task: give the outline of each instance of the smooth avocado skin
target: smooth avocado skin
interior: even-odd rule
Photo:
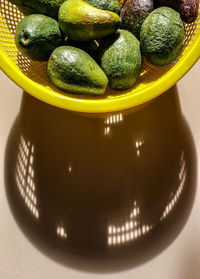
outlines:
[[[140,34],[140,39],[142,51],[144,55],[151,64],[158,66],[162,66],[167,65],[174,61],[183,49],[185,42],[185,32],[184,25],[180,17],[179,13],[171,8],[165,7],[160,7],[152,12],[145,20],[142,26]]]
[[[132,87],[135,83],[140,75],[142,68],[142,59],[140,49],[140,43],[134,35],[128,31],[124,30],[119,30],[114,34],[104,39],[100,42],[98,53],[100,61],[100,65],[103,70],[107,76],[109,81],[109,85],[112,89],[119,90],[124,90]]]
[[[50,17],[44,15],[38,14],[32,14],[22,19],[19,23],[16,29],[15,38],[15,42],[18,49],[22,54],[30,59],[38,61],[47,61],[53,50],[62,44],[62,36],[60,31],[58,22],[54,19]]]
[[[8,0],[12,3],[19,7],[20,10],[26,15],[35,13],[42,14],[52,17],[56,19],[58,18],[58,11],[61,5],[65,0]]]
[[[49,60],[47,70],[47,74],[50,80],[55,86],[64,91],[75,94],[83,94],[102,95],[105,91],[108,83],[108,79],[102,70],[94,60],[84,51],[80,49],[70,46],[61,46],[54,50]]]
[[[109,35],[117,31],[120,23],[120,17],[115,13],[95,8],[83,0],[68,0],[62,4],[59,10],[59,16],[58,14],[59,23],[61,30],[71,39],[77,41],[86,41],[98,39]]]
[[[140,38],[140,32],[142,24],[147,16],[153,11],[154,7],[154,1],[152,0],[142,0],[144,1],[138,0],[126,0],[120,12],[121,22],[120,28],[123,29],[127,30],[134,34],[139,40]]]
[[[87,2],[93,6],[99,9],[111,11],[117,14],[120,14],[120,4],[119,0],[86,0],[86,2]]]

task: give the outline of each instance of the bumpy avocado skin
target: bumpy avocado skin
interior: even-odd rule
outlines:
[[[15,42],[18,49],[23,55],[33,60],[42,61],[47,61],[53,50],[62,44],[62,36],[59,27],[58,22],[54,19],[50,17],[44,15],[38,14],[32,14],[22,19],[19,23],[16,30],[15,37]]]
[[[100,64],[103,70],[106,74],[108,78],[109,82],[109,86],[113,89],[118,90],[124,90],[129,88],[133,86],[137,80],[141,72],[142,68],[142,61],[140,49],[140,43],[134,35],[128,31],[124,30],[119,30],[114,34],[104,39],[100,42],[98,53],[100,61]]]
[[[26,15],[35,13],[42,14],[52,17],[56,19],[58,18],[58,11],[61,5],[65,0],[8,0],[12,3],[18,6],[21,11]]]
[[[145,20],[143,24],[141,29],[140,36],[141,47],[144,55],[151,64],[158,66],[162,66],[170,64],[179,54],[183,48],[185,43],[185,32],[184,25],[180,17],[179,13],[172,9],[167,7],[160,7],[152,12]]]
[[[142,24],[147,16],[152,12],[154,8],[154,4],[153,0],[126,0],[120,12],[121,22],[120,28],[127,30],[131,32],[139,39],[140,39],[140,32]]]
[[[64,91],[75,94],[83,94],[102,95],[105,91],[107,86],[108,80],[106,76],[102,70],[94,60],[84,51],[80,49],[70,46],[61,46],[54,50],[50,58],[48,63],[47,74],[50,80],[55,86]]]
[[[115,14],[120,14],[120,4],[119,0],[86,0],[88,3],[95,7],[99,9],[106,10],[107,10],[117,13]]]
[[[77,41],[86,41],[98,39],[109,35],[115,32],[119,27],[120,21],[120,17],[115,13],[108,11],[98,9],[89,4],[83,0],[68,0],[62,4],[59,10],[59,16],[58,14],[59,23],[61,30],[71,39]]]

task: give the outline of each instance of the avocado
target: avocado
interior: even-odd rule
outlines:
[[[120,14],[120,5],[119,0],[86,0],[86,2],[87,2],[93,6],[99,9],[111,11],[117,13],[115,14]]]
[[[99,9],[94,7],[83,0],[68,0],[62,4],[59,10],[58,18],[60,27],[63,32],[71,39],[77,41],[86,41],[98,39],[109,35],[113,33],[118,29],[120,22],[120,18],[117,14],[112,12]]]
[[[175,0],[158,0],[159,4],[162,6],[167,6],[172,8],[179,12],[181,17],[183,21],[187,23],[191,23],[195,21],[196,20],[198,16],[199,4],[199,0],[183,0],[179,1]]]
[[[61,46],[54,50],[49,60],[47,70],[47,74],[51,82],[57,87],[62,90],[70,93],[79,94],[85,94],[102,95],[105,91],[107,86],[108,80],[106,76],[102,70],[94,60],[84,51],[80,49],[70,46]]]
[[[120,16],[121,18],[121,23],[120,28],[127,30],[131,32],[139,39],[140,39],[140,32],[142,24],[146,17],[152,12],[154,8],[154,4],[153,0],[142,0],[144,1],[138,0],[126,0],[126,1],[121,10]]]
[[[8,1],[17,6],[22,6],[23,5],[23,1],[25,0],[10,0]]]
[[[184,25],[180,17],[179,13],[171,8],[167,7],[161,7],[156,9],[147,17],[142,25],[140,36],[141,47],[144,55],[151,64],[159,66],[169,65],[179,54],[184,47],[185,39],[185,32]]]
[[[9,0],[10,3],[11,1],[11,3],[16,5],[21,12],[26,16],[34,13],[38,13],[37,12],[35,9],[31,8],[28,7],[23,5],[23,0]]]
[[[98,47],[98,43],[97,42],[93,40],[94,41],[80,42],[74,41],[68,38],[66,41],[66,45],[71,46],[82,49],[83,50],[89,54],[93,59],[96,59],[96,55]]]
[[[12,3],[19,7],[19,8],[25,15],[30,14],[36,13],[39,14],[43,14],[52,17],[56,19],[58,18],[58,12],[59,8],[64,1],[67,1],[65,0],[8,0]]]
[[[128,31],[124,30],[119,30],[114,34],[102,40],[99,46],[98,53],[100,61],[100,65],[103,70],[107,76],[109,81],[109,86],[113,89],[120,90],[124,90],[132,87],[138,78],[141,72],[142,68],[142,61],[140,49],[140,43],[134,35]]]
[[[23,55],[33,60],[43,61],[47,61],[49,57],[53,50],[62,44],[62,36],[60,31],[58,22],[54,19],[50,17],[44,15],[38,14],[32,14],[22,19],[19,23],[16,29],[15,38],[15,42],[18,49]]]
[[[21,12],[22,13],[24,14],[22,15],[28,16],[26,15],[37,14],[37,11],[28,7],[21,5],[23,6],[18,6],[18,8]]]

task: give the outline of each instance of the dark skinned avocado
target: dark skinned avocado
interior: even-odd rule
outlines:
[[[95,61],[84,51],[78,48],[70,46],[61,46],[54,50],[49,60],[47,70],[47,74],[50,80],[55,86],[64,91],[75,94],[83,94],[102,95],[105,91],[107,86],[108,80],[105,74]]]
[[[120,28],[127,30],[131,32],[139,39],[140,39],[140,32],[142,24],[147,16],[152,12],[154,8],[154,4],[153,0],[126,0],[121,10],[120,16],[121,18],[121,23]]]
[[[102,40],[99,46],[98,55],[99,55],[100,65],[107,76],[109,81],[109,85],[112,89],[119,90],[124,90],[129,88],[133,86],[137,80],[140,75],[142,68],[142,61],[140,49],[140,43],[134,35],[128,31],[124,30],[119,30],[114,34]]]
[[[197,19],[198,15],[199,4],[199,0],[178,0],[180,1],[174,0],[157,0],[161,6],[167,6],[172,8],[179,12],[181,17],[183,21],[187,23],[191,23],[195,21]]]
[[[152,12],[145,20],[142,26],[140,34],[140,39],[142,51],[144,55],[151,64],[158,66],[162,66],[170,64],[179,54],[184,47],[185,39],[185,32],[184,25],[180,17],[179,13],[171,8],[167,7],[160,7]]]
[[[15,38],[15,42],[18,49],[23,55],[33,60],[42,61],[47,61],[53,50],[62,44],[62,36],[59,27],[58,22],[54,19],[50,17],[44,15],[38,14],[32,14],[22,19],[19,23],[16,29]]]
[[[106,10],[107,10],[117,13],[115,14],[120,14],[120,5],[119,0],[86,0],[86,2],[87,2],[93,6],[99,9]]]
[[[89,4],[83,0],[68,0],[62,4],[59,10],[59,16],[58,14],[59,23],[61,30],[71,39],[77,41],[86,41],[98,39],[109,35],[117,31],[119,27],[120,23],[120,17],[115,13],[108,11],[98,9]]]

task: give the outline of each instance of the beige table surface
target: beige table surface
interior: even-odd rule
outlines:
[[[194,204],[188,220],[184,227],[176,239],[163,251],[155,257],[143,264],[133,268],[121,272],[105,274],[89,273],[84,272],[66,267],[59,264],[50,259],[35,248],[23,234],[16,224],[9,208],[5,193],[3,168],[4,166],[4,157],[5,147],[9,131],[19,110],[22,94],[22,90],[6,77],[4,73],[0,72],[0,270],[0,279],[46,279],[65,278],[69,279],[100,278],[116,278],[126,279],[130,278],[145,279],[200,279],[200,201],[199,180],[197,183],[197,190]],[[192,131],[196,147],[198,160],[200,156],[200,60],[182,80],[177,83],[178,87],[179,95],[182,111]]]

